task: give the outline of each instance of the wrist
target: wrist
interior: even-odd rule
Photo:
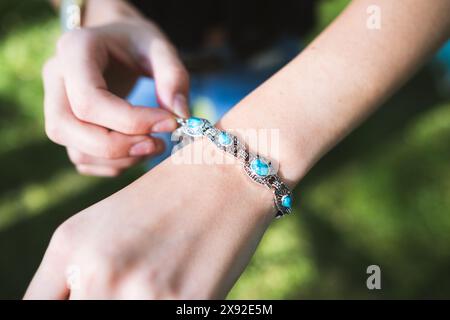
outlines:
[[[238,136],[248,147],[250,151],[270,160],[274,163],[277,169],[277,173],[282,179],[292,190],[310,168],[310,162],[306,155],[307,150],[303,146],[298,143],[298,139],[294,139],[295,135],[280,124],[282,121],[274,117],[273,120],[267,120],[267,117],[258,117],[259,112],[254,111],[261,107],[245,99],[233,108],[216,126],[226,131],[230,131]],[[247,120],[252,118],[252,121]],[[271,114],[270,112],[265,114]]]

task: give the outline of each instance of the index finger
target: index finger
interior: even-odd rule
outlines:
[[[177,125],[173,115],[168,111],[158,108],[149,108],[132,105],[109,91],[103,75],[108,53],[106,45],[102,43],[103,39],[87,31],[75,31],[77,32],[67,36],[60,46],[63,56],[61,60],[67,62],[60,66],[63,75],[69,101],[73,112],[78,119],[126,134],[147,134],[152,132],[157,123],[165,122],[166,131],[174,130]]]

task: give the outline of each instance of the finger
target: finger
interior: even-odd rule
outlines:
[[[129,167],[143,160],[145,157],[130,157],[118,159],[105,159],[91,156],[78,151],[78,150],[72,148],[68,148],[67,151],[69,158],[73,164],[77,165],[98,165],[105,166],[118,169],[124,169]]]
[[[128,157],[116,159],[108,159],[96,157],[83,153],[73,148],[67,148],[68,155],[70,160],[76,165],[88,165],[90,164],[95,165],[106,166],[115,168],[120,169],[124,169],[129,167],[145,159],[149,156],[153,156],[161,153],[164,149],[164,143],[161,139],[154,138],[153,140],[156,145],[153,152],[146,157]]]
[[[150,42],[149,53],[148,51],[149,62],[155,82],[157,95],[161,106],[171,111],[181,117],[189,117],[188,99],[189,81],[189,76],[174,47],[173,47],[164,40],[155,40]]]
[[[46,65],[44,69],[44,83],[45,95],[44,104],[46,131],[49,138],[56,143],[66,146],[74,148],[86,154],[93,156],[110,159],[127,157],[132,156],[144,156],[152,153],[154,144],[151,137],[144,135],[129,136],[78,120],[73,114],[70,109],[65,91],[64,84],[61,76],[58,72],[58,65],[55,60],[50,60]]]
[[[49,246],[39,267],[30,284],[29,285],[23,299],[31,300],[52,299],[66,299],[70,293],[67,284],[67,280],[64,260],[61,253]]]
[[[108,60],[108,49],[99,36],[88,30],[79,30],[65,35],[60,42],[58,55],[71,63],[60,64],[71,108],[75,116],[82,121],[95,124],[126,134],[147,134],[151,132],[173,131],[177,125],[172,114],[162,109],[133,106],[123,99],[108,91],[107,85],[103,76],[103,72]]]
[[[144,159],[141,157],[130,157],[118,159],[105,159],[91,156],[83,153],[73,148],[68,148],[67,151],[69,158],[73,164],[78,165],[97,165],[106,166],[119,169],[124,169],[129,167]]]
[[[123,169],[120,169],[112,167],[97,165],[76,165],[76,168],[79,173],[83,175],[93,176],[104,177],[114,177],[119,176]]]

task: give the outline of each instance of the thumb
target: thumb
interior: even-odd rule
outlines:
[[[152,45],[150,52],[150,63],[156,87],[156,91],[159,103],[163,108],[168,110],[181,117],[189,117],[188,97],[189,87],[189,76],[174,47],[167,43],[163,43],[155,41]]]

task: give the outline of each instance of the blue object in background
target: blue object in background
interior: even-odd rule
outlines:
[[[436,57],[436,59],[446,67],[448,73],[449,72],[450,74],[450,41],[449,41],[437,52]]]
[[[447,42],[437,53],[434,60],[440,65],[437,69],[440,73],[438,81],[439,81],[438,86],[445,94],[450,96],[450,41]]]

